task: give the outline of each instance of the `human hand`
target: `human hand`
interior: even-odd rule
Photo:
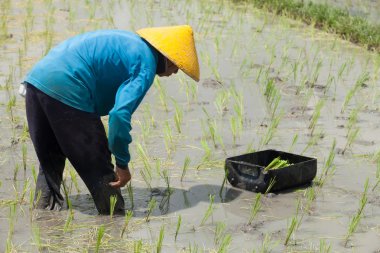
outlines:
[[[131,179],[131,175],[128,166],[126,169],[122,169],[117,166],[116,167],[116,181],[112,182],[109,183],[109,185],[115,188],[120,188],[126,185]]]

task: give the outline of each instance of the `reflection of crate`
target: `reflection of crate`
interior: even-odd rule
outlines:
[[[317,171],[317,159],[280,151],[272,150],[265,150],[248,154],[227,158],[225,162],[225,167],[227,174],[227,178],[231,185],[240,188],[257,192],[265,192],[274,179],[274,184],[270,191],[277,191],[310,183],[316,175]],[[278,169],[270,170],[264,173],[264,168],[276,157],[289,161],[292,165]]]

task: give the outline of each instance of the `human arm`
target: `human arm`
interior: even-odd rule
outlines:
[[[129,177],[127,183],[130,179],[130,173],[121,171],[126,168],[128,169],[128,164],[130,160],[130,155],[128,146],[132,142],[132,138],[130,134],[131,128],[131,118],[133,113],[141,102],[152,83],[155,74],[148,70],[139,70],[139,72],[136,77],[133,77],[123,83],[119,88],[116,94],[115,104],[109,115],[109,130],[108,141],[110,150],[115,157],[116,163],[116,174],[120,174],[121,178]]]

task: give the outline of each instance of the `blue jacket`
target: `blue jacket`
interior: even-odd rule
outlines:
[[[101,116],[109,114],[109,132],[108,139],[110,151],[114,154],[117,164],[121,166],[127,165],[130,160],[128,145],[132,140],[130,133],[131,129],[131,117],[153,82],[156,72],[158,52],[135,33],[116,30],[99,30],[101,31],[90,32],[75,36],[61,43],[50,51],[44,58],[39,61],[27,75],[25,80],[48,95],[72,107]]]

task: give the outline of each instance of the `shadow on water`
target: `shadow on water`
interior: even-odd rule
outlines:
[[[200,184],[202,185],[195,185],[189,188],[190,189],[171,188],[170,192],[164,187],[153,188],[150,190],[147,188],[133,187],[133,207],[126,188],[122,192],[125,202],[125,206],[127,210],[133,210],[135,217],[142,217],[146,216],[149,202],[154,198],[156,199],[156,208],[160,213],[154,212],[154,216],[163,215],[194,207],[201,202],[210,203],[210,195],[215,195],[214,203],[227,203],[232,201],[239,197],[243,191],[235,188],[226,187],[220,195],[220,185]],[[98,214],[90,194],[78,194],[76,195],[71,195],[70,197],[73,209],[87,215],[96,215]]]

